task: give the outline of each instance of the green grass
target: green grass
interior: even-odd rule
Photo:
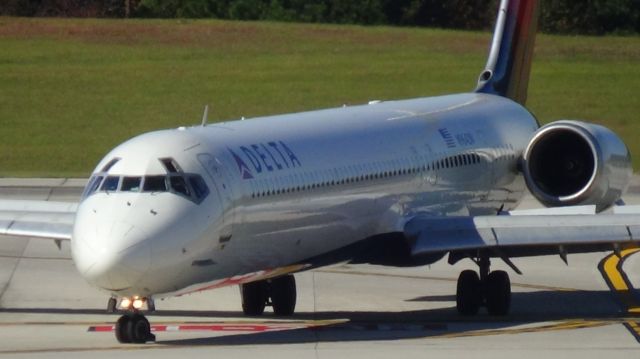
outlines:
[[[199,123],[204,105],[211,104],[210,118],[219,120],[290,112],[359,103],[374,99],[397,99],[471,91],[485,62],[490,34],[425,29],[212,21],[140,20],[84,20],[0,18],[0,176],[86,176],[109,149],[132,136],[149,130]],[[635,154],[640,150],[640,37],[559,37],[541,35],[538,39],[529,95],[529,106],[542,122],[565,118],[576,118],[602,123],[618,132]]]

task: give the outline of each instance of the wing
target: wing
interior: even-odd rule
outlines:
[[[411,252],[413,256],[450,252],[449,262],[453,262],[466,257],[475,257],[479,251],[484,250],[493,256],[505,258],[549,254],[560,254],[566,262],[566,253],[578,253],[608,250],[618,251],[623,248],[637,244],[640,240],[640,214],[634,207],[607,214],[594,214],[590,208],[577,208],[523,211],[511,213],[511,215],[442,218],[430,216],[416,216],[405,225],[404,233],[411,245]]]
[[[46,238],[58,241],[71,239],[75,214],[77,207],[77,203],[42,201],[14,200],[0,200],[0,235],[24,236]]]

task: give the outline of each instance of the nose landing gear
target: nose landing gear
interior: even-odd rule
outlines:
[[[120,317],[116,323],[115,330],[116,339],[121,343],[137,343],[142,344],[151,341],[155,341],[155,335],[151,333],[151,329],[150,324],[146,317],[138,312],[131,312],[133,313],[128,313]]]
[[[481,306],[485,306],[490,315],[505,315],[509,312],[511,300],[511,288],[508,274],[504,271],[497,271],[489,272],[490,262],[488,257],[483,256],[476,261],[480,269],[480,276],[474,270],[466,270],[460,273],[457,284],[456,304],[458,312],[463,315],[468,316],[476,315]]]
[[[115,336],[119,343],[133,343],[142,344],[151,341],[155,341],[155,335],[151,333],[151,325],[144,315],[139,310],[146,304],[148,309],[152,312],[155,308],[151,298],[136,298],[121,298],[119,308],[127,312],[117,320],[115,327]],[[110,298],[108,305],[109,310],[114,306],[114,298]]]

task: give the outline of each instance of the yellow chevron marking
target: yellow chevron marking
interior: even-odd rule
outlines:
[[[621,252],[621,256],[611,255],[605,260],[603,267],[605,273],[614,290],[616,291],[622,302],[625,306],[628,313],[632,314],[636,314],[640,313],[640,303],[638,303],[637,299],[632,293],[633,288],[629,288],[623,275],[618,268],[619,263],[627,257],[640,251],[639,247],[631,249],[627,249]]]

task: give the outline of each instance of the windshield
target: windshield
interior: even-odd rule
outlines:
[[[142,193],[158,193],[167,192],[176,194],[197,203],[201,202],[206,198],[209,193],[209,188],[201,175],[192,173],[184,173],[174,160],[170,158],[163,158],[161,161],[169,173],[165,175],[132,176],[109,174],[103,172],[95,174],[90,178],[83,194],[83,199],[90,196],[95,193],[100,192],[110,193],[115,192]],[[108,170],[113,166],[106,166],[103,168]]]
[[[91,177],[83,198],[85,198],[97,192],[127,192],[131,193],[142,192],[151,193],[168,192],[177,194],[199,203],[210,193],[207,185],[200,175],[196,174],[175,174],[166,176],[160,175],[156,175],[140,177],[124,176],[105,176],[98,174]]]

